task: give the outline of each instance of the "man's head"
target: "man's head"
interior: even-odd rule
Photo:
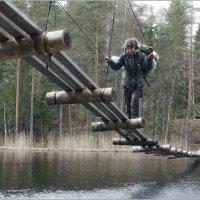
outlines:
[[[130,38],[126,40],[123,46],[123,47],[126,51],[128,55],[133,55],[135,53],[135,49],[138,48],[138,43],[137,39],[133,38]]]
[[[126,51],[128,55],[133,55],[135,52],[135,46],[131,44],[128,44],[126,47]]]

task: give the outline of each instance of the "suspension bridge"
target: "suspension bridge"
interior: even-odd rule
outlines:
[[[54,91],[46,94],[46,100],[48,104],[71,104],[80,103],[87,109],[100,119],[100,121],[92,123],[92,131],[97,132],[112,130],[117,132],[122,137],[113,139],[113,145],[128,145],[133,146],[133,150],[152,154],[166,156],[170,158],[189,157],[200,157],[200,152],[188,151],[182,149],[172,148],[170,144],[161,145],[157,141],[147,138],[141,131],[145,124],[144,118],[133,119],[129,119],[118,106],[115,101],[116,95],[114,88],[99,88],[96,84],[63,50],[70,48],[71,42],[70,35],[67,30],[63,30],[48,32],[42,30],[21,11],[10,2],[8,1],[0,1],[0,59],[2,60],[20,57],[31,65],[51,81],[58,85],[63,91]]]

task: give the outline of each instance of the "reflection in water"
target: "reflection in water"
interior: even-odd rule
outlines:
[[[194,186],[188,184],[191,184],[191,181],[187,183],[188,182],[184,183],[184,179],[186,179],[191,175],[196,171],[194,170],[200,169],[200,160],[192,160],[190,165],[188,165],[186,169],[178,174],[174,176],[170,179],[166,181],[161,182],[157,182],[153,184],[152,185],[148,184],[148,187],[144,188],[143,190],[138,192],[139,193],[134,193],[134,198],[142,199],[145,198],[150,198],[152,199],[154,197],[161,198],[161,197],[166,190],[167,188],[167,191],[171,190],[171,191],[168,196],[168,194],[164,194],[163,198],[174,198],[175,194],[179,195],[176,197],[179,198],[182,193],[182,195],[185,199],[185,191],[187,195],[188,193],[187,188],[191,189],[191,186]],[[183,184],[184,186],[184,191],[180,191],[183,190]],[[180,189],[179,186],[179,185],[181,185]],[[200,194],[198,191],[199,194],[198,195]]]
[[[182,158],[184,159],[169,160],[165,158],[150,155],[127,153],[99,153],[94,152],[90,153],[72,152],[42,152],[20,151],[0,151],[0,198],[16,198],[43,198],[88,199],[124,199],[147,198],[174,198],[180,196],[186,197],[186,191],[189,198],[199,197],[200,193],[198,188],[200,185],[200,170],[199,162],[195,162],[191,159]]]

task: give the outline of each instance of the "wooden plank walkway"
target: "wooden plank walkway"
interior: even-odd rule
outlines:
[[[92,90],[99,88],[96,84],[63,50],[52,55],[50,65],[49,64],[49,58],[47,54],[37,54],[25,57],[22,58],[34,67],[45,76],[50,80],[59,86],[59,87],[67,92],[84,90],[86,88]],[[39,34],[43,31],[22,12],[17,8],[9,1],[0,1],[0,42],[4,42],[13,39],[19,40],[24,38]],[[118,134],[124,138],[119,144],[123,145],[123,144],[136,146],[137,145],[142,146],[142,150],[141,148],[140,151],[163,155],[165,156],[178,157],[200,157],[200,152],[189,152],[181,150],[173,149],[169,146],[165,146],[160,145],[155,141],[148,139],[142,134],[140,130],[136,129],[131,130],[119,129],[121,128],[115,130]],[[122,112],[115,102],[88,102],[81,104],[104,122],[112,121],[116,122],[117,121],[124,122],[128,120],[127,116]]]

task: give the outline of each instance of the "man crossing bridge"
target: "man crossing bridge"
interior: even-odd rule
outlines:
[[[146,76],[150,71],[155,69],[156,65],[155,59],[156,60],[158,59],[158,55],[150,48],[140,44],[139,43],[136,38],[130,38],[125,41],[125,42],[123,46],[123,52],[117,60],[112,59],[114,58],[105,57],[106,62],[110,65],[113,70],[118,70],[122,68],[123,66],[124,70],[124,71],[122,83],[123,91],[124,96],[126,105],[126,111],[129,119],[133,119],[139,117],[139,98],[142,97],[144,85],[145,85],[145,78]]]

